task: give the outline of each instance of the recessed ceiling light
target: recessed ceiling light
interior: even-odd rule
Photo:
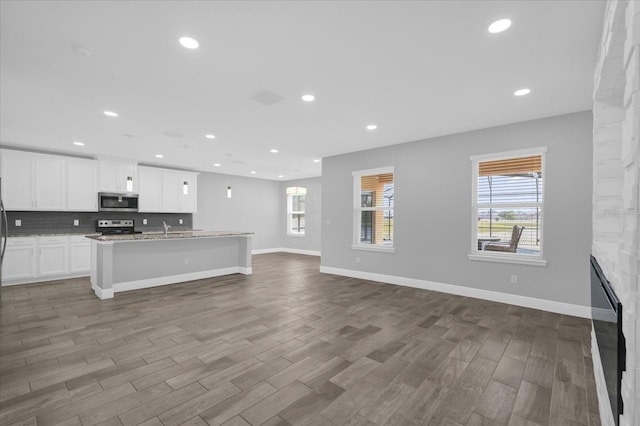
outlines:
[[[190,49],[195,49],[199,47],[199,45],[198,41],[192,38],[188,37],[181,37],[179,40],[180,44],[184,47]]]
[[[256,174],[256,171],[252,171],[249,173],[253,174]]]
[[[279,152],[278,149],[271,149],[270,152],[273,153],[277,153]]]
[[[78,141],[74,141],[73,144],[77,146],[83,146],[86,145],[82,142]]]
[[[215,167],[219,167],[222,165],[219,163],[214,163],[213,166]]]
[[[161,154],[156,154],[155,157],[158,158],[162,158],[165,157]]]
[[[211,134],[206,134],[205,137],[209,139],[215,139],[215,135]]]
[[[302,96],[302,100],[306,102],[311,102],[315,100],[315,96],[311,94],[306,94]]]
[[[504,31],[508,29],[511,25],[511,20],[507,19],[501,19],[496,21],[495,21],[488,27],[488,31],[491,33],[499,33]]]
[[[527,88],[523,88],[523,89],[516,90],[514,93],[515,96],[524,96],[530,93],[531,91],[531,90]]]
[[[371,124],[369,125],[367,125],[366,128],[368,130],[373,130],[377,129],[377,125]]]
[[[314,159],[313,162],[316,163],[320,163],[321,160],[319,159]]]
[[[117,117],[118,115],[118,114],[112,111],[103,111],[104,115],[111,117]]]
[[[284,178],[284,175],[278,175],[278,178]]]

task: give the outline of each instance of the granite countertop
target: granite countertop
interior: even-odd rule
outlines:
[[[67,232],[63,233],[42,233],[20,234],[12,234],[8,235],[9,238],[32,237],[38,237],[61,236],[99,236],[102,234],[95,232]]]
[[[168,232],[166,236],[163,232],[149,232],[138,234],[112,235],[92,235],[86,237],[99,241],[130,241],[153,240],[179,239],[192,238],[213,238],[222,237],[245,236],[249,236],[255,234],[252,232],[225,231],[206,231],[200,230],[198,231],[178,231]]]

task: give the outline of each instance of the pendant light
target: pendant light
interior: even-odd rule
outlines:
[[[129,146],[131,162],[132,166],[134,163],[134,159],[133,161],[134,154],[134,150],[132,138],[134,136],[130,134],[125,134],[125,135],[129,140]],[[129,192],[133,192],[133,176],[127,176],[126,181],[126,191]]]
[[[184,180],[183,183],[183,195],[188,195],[189,193],[189,184],[187,180]],[[185,162],[188,158],[187,153],[188,146],[186,145],[184,145],[185,153]],[[185,176],[186,174],[186,166],[184,170],[185,172]]]

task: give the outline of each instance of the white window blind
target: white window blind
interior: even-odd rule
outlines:
[[[472,252],[489,256],[513,256],[542,258],[542,243],[544,192],[544,151],[537,153],[530,153],[526,155],[515,155],[511,157],[502,155],[495,159],[482,159],[474,161],[475,186],[473,205],[475,218],[472,230],[473,236]]]

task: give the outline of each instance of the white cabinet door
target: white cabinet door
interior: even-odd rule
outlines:
[[[48,157],[36,157],[35,162],[35,185],[34,189],[35,197],[35,208],[39,210],[65,210],[64,192],[66,187],[64,183],[65,179],[64,168],[65,170],[65,160],[54,156]]]
[[[136,192],[138,187],[136,174],[136,163],[129,161],[123,161],[105,158],[101,158],[99,162],[100,166],[99,190],[102,192]],[[132,185],[131,183],[130,190],[126,182],[131,178]]]
[[[67,210],[78,211],[97,211],[97,177],[98,173],[96,161],[92,160],[73,159],[67,162]]]
[[[170,171],[162,171],[162,212],[181,212],[180,203],[180,196],[182,189],[182,182],[179,181],[180,177],[178,172]]]
[[[68,243],[64,242],[65,243],[48,244],[39,244],[38,255],[38,276],[43,277],[51,275],[63,275],[67,273],[67,251]]]
[[[139,175],[139,212],[162,212],[162,170],[158,168],[140,166],[138,169]]]
[[[2,179],[2,197],[6,210],[34,210],[33,178],[33,163],[31,158],[28,154],[5,150],[0,150],[1,162],[0,168]]]
[[[37,277],[36,260],[36,246],[35,239],[29,238],[9,238],[2,268],[2,276],[3,284],[12,280],[27,280]]]
[[[180,184],[179,194],[181,211],[187,213],[193,213],[197,212],[197,173],[187,172],[182,172],[180,176],[179,184]],[[185,194],[184,183],[186,181],[188,185],[187,194]]]
[[[90,259],[91,247],[90,242],[71,242],[69,246],[69,274],[89,273],[91,260]]]

